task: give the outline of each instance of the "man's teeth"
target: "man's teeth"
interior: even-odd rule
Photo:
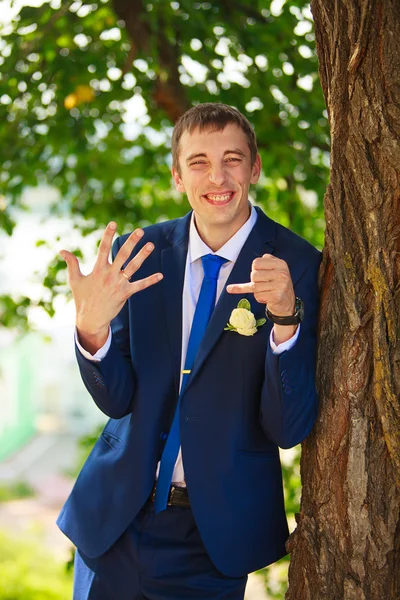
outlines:
[[[229,194],[219,195],[207,194],[207,197],[212,200],[215,201],[222,201],[220,202],[226,201],[231,197],[231,193],[227,193]]]

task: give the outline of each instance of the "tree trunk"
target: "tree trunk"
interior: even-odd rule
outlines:
[[[326,243],[320,277],[321,301],[317,381],[320,400],[320,414],[313,432],[304,443],[301,463],[303,493],[297,529],[287,544],[292,556],[286,600],[400,600],[400,413],[399,402],[400,380],[400,281],[400,0],[312,0],[321,82],[329,115],[332,141],[331,178],[325,197],[326,223]]]

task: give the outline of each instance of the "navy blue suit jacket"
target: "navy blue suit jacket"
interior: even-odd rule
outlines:
[[[273,355],[268,341],[272,323],[266,322],[252,338],[223,330],[242,296],[222,292],[210,321],[181,401],[180,422],[183,463],[192,510],[203,541],[213,562],[225,575],[237,577],[262,567],[283,557],[288,532],[283,499],[281,470],[278,447],[289,448],[301,442],[311,430],[317,414],[317,398],[314,384],[316,333],[318,305],[317,277],[321,254],[306,241],[273,221],[258,208],[258,219],[245,244],[227,282],[248,282],[253,259],[270,252],[288,263],[296,294],[305,302],[305,317],[295,347],[279,355]],[[84,383],[98,406],[110,419],[83,468],[57,522],[61,529],[90,558],[105,552],[125,530],[148,499],[177,401],[180,376],[182,317],[182,295],[190,218],[190,213],[182,218],[148,227],[140,245],[152,240],[156,248],[134,277],[141,278],[160,270],[164,275],[162,282],[132,296],[112,324],[113,337],[109,352],[101,362],[93,363],[77,352],[77,358]],[[256,318],[263,318],[265,307],[248,294]],[[114,243],[114,255],[127,237],[123,236]]]

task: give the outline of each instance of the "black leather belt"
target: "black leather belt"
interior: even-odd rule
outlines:
[[[167,506],[173,506],[190,507],[190,504],[187,489],[186,487],[179,487],[171,484],[168,497]],[[150,500],[154,502],[155,496],[156,486],[156,482],[153,487],[152,491],[150,495]]]

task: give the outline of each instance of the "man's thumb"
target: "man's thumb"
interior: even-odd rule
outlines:
[[[68,251],[62,250],[59,254],[63,260],[67,263],[68,274],[70,281],[76,279],[82,275],[81,270],[80,272],[79,262],[75,255]]]

